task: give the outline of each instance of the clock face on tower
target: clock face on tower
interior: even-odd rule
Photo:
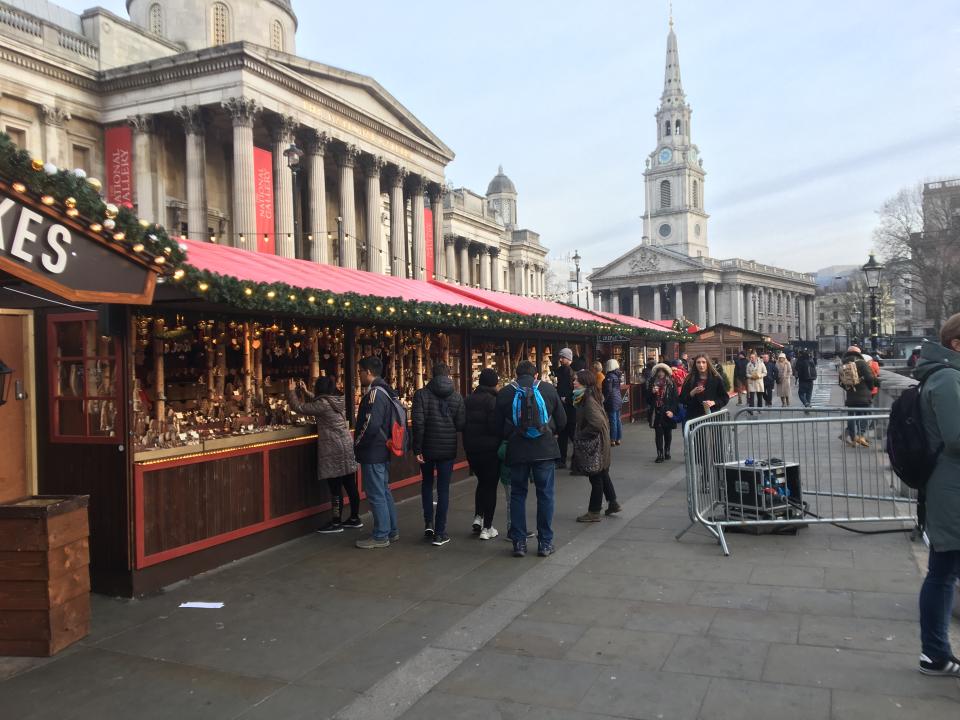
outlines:
[[[658,231],[661,237],[666,238],[671,234],[671,227],[669,223],[664,223],[659,226]]]
[[[672,158],[672,151],[666,147],[660,150],[659,157],[659,162],[662,164],[666,164],[670,162]]]

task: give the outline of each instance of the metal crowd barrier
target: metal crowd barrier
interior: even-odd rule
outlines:
[[[677,540],[699,523],[716,537],[725,555],[729,555],[724,529],[789,531],[814,523],[916,522],[916,493],[906,488],[892,472],[884,448],[889,413],[881,409],[821,408],[784,407],[742,408],[732,415],[730,407],[688,422],[683,430],[690,525],[677,535]],[[865,440],[866,447],[846,439],[848,427]]]

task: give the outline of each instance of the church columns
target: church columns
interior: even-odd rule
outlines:
[[[717,287],[715,283],[709,285],[708,295],[707,314],[708,316],[706,321],[710,326],[717,324],[718,320],[716,312],[716,291]]]
[[[484,247],[480,246],[478,249],[480,268],[480,287],[487,290],[491,289],[491,257]]]
[[[459,281],[461,285],[467,286],[471,286],[471,278],[469,252],[469,242],[463,238],[457,240],[457,248],[459,255]]]
[[[514,293],[518,295],[524,295],[524,266],[522,262],[518,261],[513,261],[514,275]]]
[[[753,289],[749,286],[743,286],[744,301],[746,313],[745,316],[745,328],[752,331],[755,327],[755,307]]]
[[[326,134],[313,131],[310,135],[306,146],[308,161],[308,184],[309,235],[313,237],[312,258],[314,262],[326,264],[330,263],[327,224],[325,169],[324,165],[325,151],[328,141]]]
[[[366,240],[367,254],[366,269],[371,272],[383,274],[384,270],[384,259],[381,216],[381,193],[380,184],[381,172],[385,164],[383,158],[376,156],[366,157],[364,164],[364,172],[366,180]]]
[[[616,314],[620,314],[620,293],[618,289],[616,289],[611,291],[611,305],[610,312]]]
[[[134,185],[137,209],[137,213],[140,217],[155,222],[162,223],[166,220],[159,213],[162,209],[156,204],[154,181],[154,176],[152,171],[155,158],[153,118],[149,115],[134,115],[127,118],[128,123],[133,127],[133,151],[135,180]],[[252,162],[252,136],[251,138],[251,164]],[[253,178],[251,168],[251,183]],[[174,233],[179,235],[179,229]]]
[[[815,318],[815,311],[814,298],[808,295],[806,299],[807,317],[808,339],[812,340],[816,340],[817,336]]]
[[[632,300],[631,315],[636,318],[640,317],[640,287],[634,287],[632,294]]]
[[[426,266],[424,216],[425,203],[424,196],[426,189],[426,179],[421,176],[415,176],[412,181],[411,198],[412,217],[411,260],[411,270],[413,278],[420,280],[426,279]]]
[[[452,283],[456,283],[457,279],[456,246],[456,238],[453,236],[447,236],[444,238],[445,256],[445,277],[448,282]]]
[[[684,314],[683,311],[683,302],[682,283],[677,283],[674,288],[675,292],[674,315],[677,318],[682,318]]]
[[[592,309],[598,311],[602,311],[601,296],[601,292],[595,289],[592,293],[593,301],[593,305]]]
[[[201,107],[194,105],[179,108],[173,112],[182,121],[185,130],[186,150],[185,155],[188,237],[194,240],[202,241],[207,240],[207,212],[205,170],[206,166],[205,149],[205,129]]]
[[[392,271],[392,276],[406,278],[406,216],[403,186],[409,171],[402,167],[394,167],[390,176],[390,252]]]
[[[432,216],[434,259],[433,277],[438,280],[445,278],[445,251],[443,233],[443,197],[446,191],[444,185],[432,185],[430,192],[430,201]]]
[[[491,270],[491,285],[490,289],[496,291],[503,289],[500,286],[502,271],[499,258],[500,249],[496,247],[491,247],[487,249],[490,258]]]
[[[655,285],[653,288],[653,318],[651,319],[658,321],[662,319],[661,302],[661,297],[662,289],[660,285]]]
[[[357,269],[357,250],[356,241],[357,237],[355,205],[354,167],[361,152],[355,145],[347,145],[340,153],[338,157],[340,176],[340,216],[342,220],[342,230],[344,239],[340,252],[339,265],[346,268]]]
[[[706,327],[706,315],[707,311],[706,304],[706,284],[701,282],[697,284],[698,296],[698,315],[697,322],[700,327]]]
[[[293,189],[292,173],[288,167],[284,153],[291,144],[297,123],[295,117],[282,115],[275,119],[271,127],[272,153],[273,158],[275,251],[277,255],[287,258],[295,258],[293,233],[294,228]]]
[[[805,298],[801,296],[799,306],[798,334],[800,340],[807,340],[811,339],[808,329],[807,316],[807,306]]]
[[[221,104],[231,115],[233,127],[232,227],[233,233],[237,240],[238,247],[256,252],[258,243],[256,228],[255,193],[253,159],[253,121],[260,108],[255,101],[234,96]],[[145,216],[141,209],[140,215]]]

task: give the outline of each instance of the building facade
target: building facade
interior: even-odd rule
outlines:
[[[698,147],[692,142],[691,109],[682,87],[677,40],[671,20],[667,41],[664,86],[656,116],[656,146],[646,160],[644,234],[641,244],[589,275],[595,308],[657,320],[684,317],[702,326],[725,323],[762,333],[780,341],[813,340],[816,335],[814,300],[816,287],[814,276],[742,259],[711,259],[708,241],[708,216],[705,203],[705,171]]]

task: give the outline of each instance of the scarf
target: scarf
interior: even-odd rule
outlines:
[[[582,404],[584,398],[585,388],[581,387],[582,388],[575,388],[573,391],[573,404],[578,405]]]

